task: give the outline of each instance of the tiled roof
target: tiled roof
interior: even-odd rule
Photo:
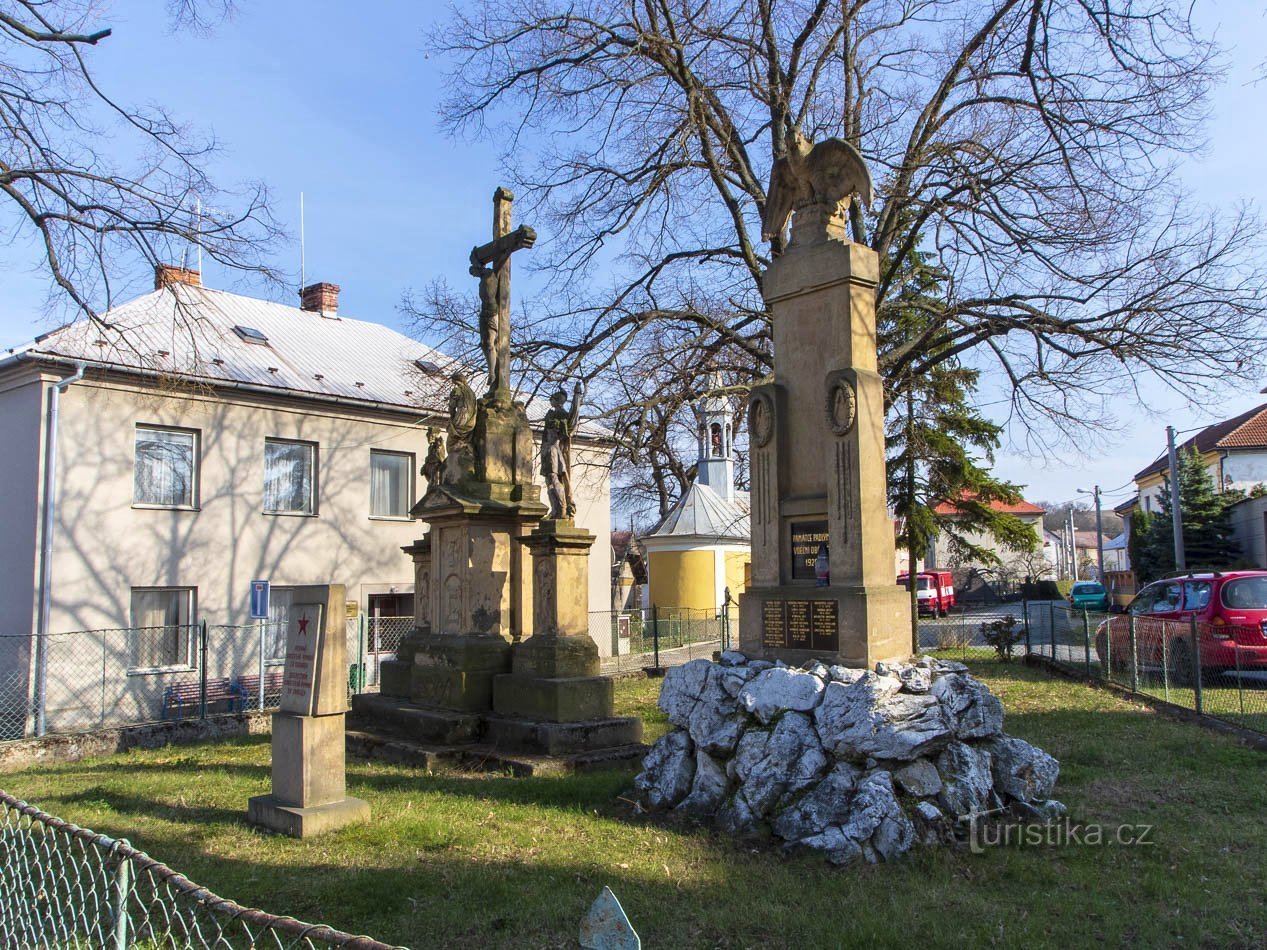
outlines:
[[[1021,515],[1045,514],[1045,509],[1026,501],[1022,500],[1016,503],[1008,503],[992,499],[988,504],[993,510],[1002,513]],[[962,510],[952,502],[941,502],[933,508],[938,515],[954,515]],[[976,498],[975,493],[965,492],[960,496],[964,500],[971,500]]]
[[[747,493],[737,492],[733,501],[728,501],[708,486],[695,481],[661,523],[643,539],[675,537],[682,538],[688,537],[719,541],[733,541],[746,543],[751,539],[749,497]]]
[[[1267,404],[1263,404],[1242,414],[1207,427],[1176,448],[1181,453],[1194,449],[1200,454],[1222,448],[1267,448]],[[1152,463],[1135,474],[1134,479],[1139,480],[1148,476],[1164,472],[1168,467],[1168,453],[1164,452]]]
[[[103,318],[116,329],[107,331],[85,319],[56,329],[30,343],[0,353],[0,366],[13,359],[77,360],[122,372],[160,373],[213,386],[243,384],[285,394],[397,408],[406,411],[446,414],[452,372],[463,367],[451,358],[382,324],[320,313],[204,287],[178,283],[134,299],[108,312]],[[527,404],[529,418],[538,422],[549,408],[547,399],[538,397]],[[234,327],[258,331],[268,342],[250,343]],[[581,432],[593,436],[607,434],[601,426],[583,422]],[[484,389],[482,374],[467,373],[473,390]]]

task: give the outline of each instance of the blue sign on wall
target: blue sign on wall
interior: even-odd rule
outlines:
[[[250,619],[268,619],[269,605],[270,581],[266,580],[256,580],[251,582],[250,603]]]

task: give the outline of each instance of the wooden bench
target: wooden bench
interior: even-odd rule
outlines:
[[[162,718],[166,720],[173,718],[180,721],[186,713],[189,706],[194,710],[188,714],[192,715],[199,711],[199,706],[202,699],[202,686],[199,680],[177,682],[166,687],[163,694]],[[246,706],[245,696],[239,686],[228,678],[208,679],[206,686],[206,702],[209,709],[214,703],[227,702],[231,711],[242,711]]]
[[[246,708],[258,708],[259,675],[242,675],[235,680],[235,685],[239,688]],[[280,695],[284,673],[279,669],[266,673],[264,682],[265,696],[271,695]]]

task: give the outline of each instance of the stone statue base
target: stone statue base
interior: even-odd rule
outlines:
[[[791,665],[806,665],[816,659],[853,668],[872,668],[878,662],[899,662],[910,655],[909,591],[896,585],[807,587],[803,585],[782,585],[749,590],[738,597],[740,619],[739,648],[747,657],[783,661]]]

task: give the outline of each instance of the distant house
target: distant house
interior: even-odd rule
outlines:
[[[1239,489],[1247,492],[1260,484],[1267,484],[1267,403],[1230,419],[1206,427],[1177,447],[1179,454],[1197,451],[1219,491]],[[1169,465],[1168,452],[1162,452],[1153,462],[1135,474],[1134,480],[1138,489],[1139,509],[1146,512],[1162,511],[1160,499],[1168,478]]]
[[[645,559],[632,531],[626,530],[611,531],[612,563],[612,611],[632,610],[642,606],[641,592],[647,582]]]
[[[366,615],[413,617],[413,564],[401,550],[426,530],[409,512],[426,487],[418,472],[428,448],[427,428],[446,424],[451,360],[381,324],[351,319],[338,312],[338,286],[319,283],[304,289],[299,308],[204,288],[197,272],[160,267],[154,290],[107,313],[117,335],[82,320],[0,354],[0,474],[5,496],[0,523],[0,721],[9,712],[7,735],[26,732],[38,683],[46,684],[48,729],[74,728],[86,717],[131,721],[158,716],[165,687],[203,671],[195,630],[200,617],[227,630],[206,657],[205,674],[218,678],[256,668],[262,645],[267,665],[282,661],[284,623],[294,587],[309,584],[345,584],[349,609]],[[608,443],[582,432],[573,451],[579,524],[595,534],[588,589],[575,593],[601,609],[610,601]],[[271,622],[258,638],[249,624],[248,585],[258,578],[272,581]],[[52,651],[41,677],[35,643],[45,594]],[[65,380],[54,429],[52,389]],[[50,585],[43,585],[41,548],[47,548]],[[104,629],[114,632],[89,638],[71,632]],[[530,419],[541,419],[544,406],[528,405]],[[243,635],[231,641],[227,629],[241,625]],[[600,651],[611,653],[610,638],[599,638]]]
[[[979,532],[969,532],[967,536],[971,543],[995,553],[1008,571],[1020,577],[1040,574],[1045,563],[1043,518],[1045,509],[1022,499],[1014,504],[991,500],[990,505],[995,511],[1014,515],[1033,527],[1037,539],[1032,552],[1017,552],[1003,549],[991,535]],[[944,528],[930,544],[926,564],[927,569],[956,569],[964,573],[993,566],[959,558],[954,555],[949,534]],[[952,520],[962,516],[961,509],[952,502],[942,502],[933,509],[942,518]]]

